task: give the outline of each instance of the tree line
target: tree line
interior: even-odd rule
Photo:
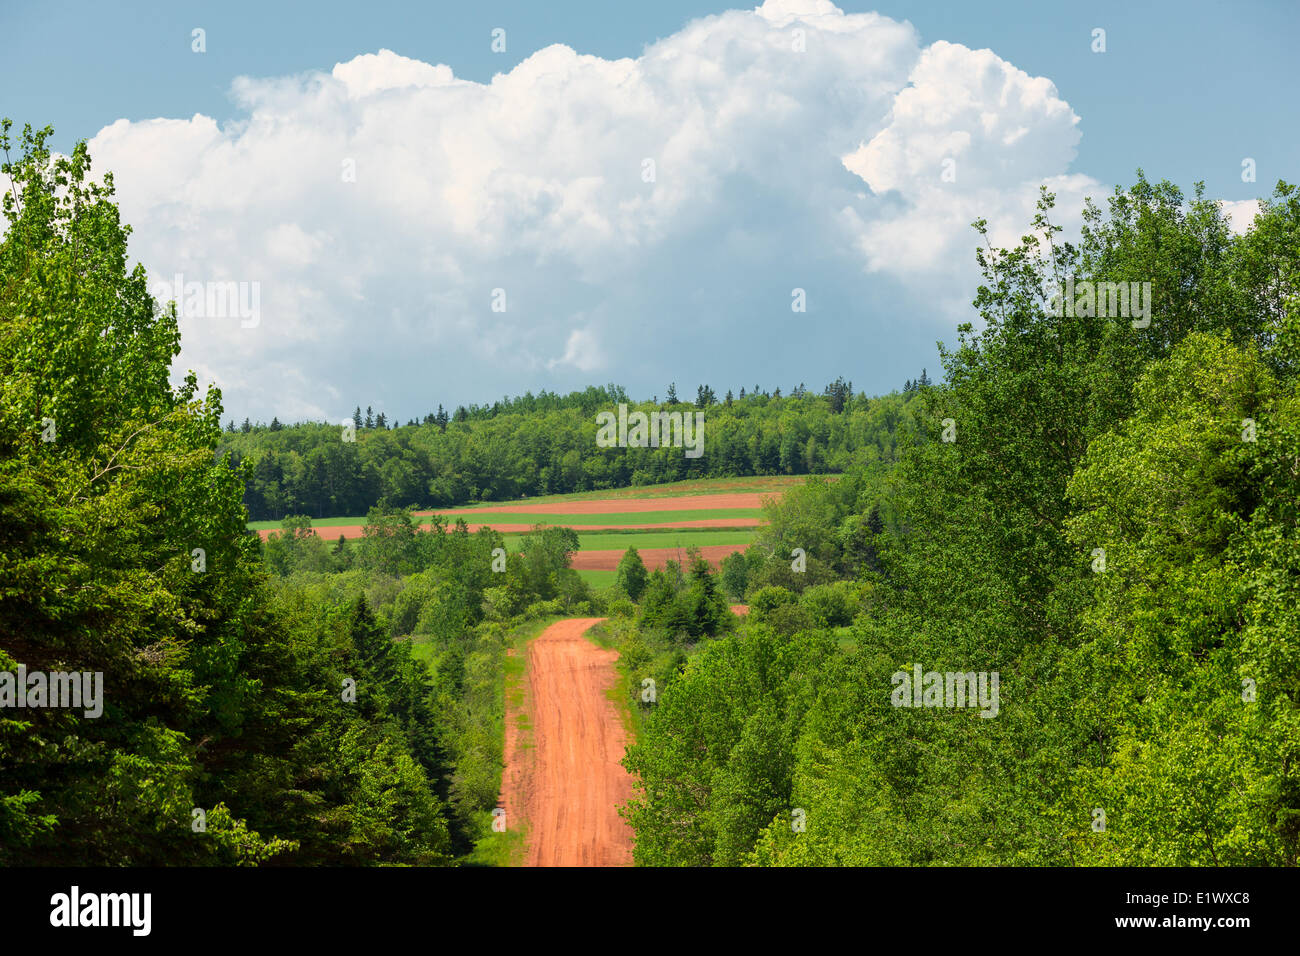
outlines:
[[[377,503],[428,508],[711,477],[836,473],[867,462],[892,462],[898,453],[898,432],[908,421],[917,390],[872,398],[852,393],[851,384],[840,378],[818,395],[800,386],[783,396],[756,391],[716,401],[701,388],[699,398],[706,410],[703,455],[687,459],[680,448],[598,448],[596,413],[629,401],[620,386],[593,387],[563,397],[545,394],[504,401],[449,422],[434,420],[392,429],[365,427],[365,414],[353,441],[346,440],[342,426],[319,423],[224,432],[217,453],[251,466],[244,501],[253,520],[277,520],[293,513],[319,518],[364,514]],[[655,403],[632,403],[629,409],[649,412],[661,407]]]

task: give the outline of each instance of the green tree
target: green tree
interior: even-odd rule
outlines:
[[[631,600],[637,601],[645,591],[648,581],[648,572],[635,546],[629,546],[618,564],[616,572],[616,584]]]
[[[720,566],[722,587],[724,591],[732,600],[739,601],[743,600],[746,591],[749,567],[748,562],[743,552],[735,551],[723,559]]]
[[[431,721],[414,706],[378,723],[362,720],[340,694],[343,676],[355,663],[344,620],[269,587],[241,500],[250,470],[215,452],[221,439],[221,398],[215,387],[200,397],[193,372],[172,389],[169,368],[180,347],[175,308],[157,306],[142,267],[127,268],[127,229],[118,218],[111,173],[95,184],[85,143],[55,159],[46,145],[50,132],[25,129],[14,161],[8,121],[0,132],[6,233],[0,243],[0,670],[83,672],[102,676],[101,714],[52,707],[0,713],[0,865],[193,865],[197,864],[447,862],[445,824],[429,775],[418,760]],[[191,829],[195,808],[206,810],[206,832]]]
[[[23,130],[18,160],[5,159],[3,209],[9,226],[0,247],[0,596],[0,668],[101,673],[104,713],[88,720],[80,713],[48,708],[0,718],[0,864],[255,863],[292,845],[254,832],[241,819],[250,802],[229,788],[239,775],[209,785],[197,740],[235,740],[244,729],[262,747],[255,729],[267,709],[259,677],[268,655],[281,651],[258,610],[259,571],[243,529],[242,476],[212,454],[221,434],[219,392],[200,398],[193,373],[173,392],[167,374],[180,345],[174,309],[156,309],[143,268],[127,269],[127,235],[114,204],[112,174],[94,184],[84,142],[56,160],[46,144],[51,131]],[[188,839],[191,807],[211,807],[206,844]],[[11,123],[4,121],[0,145],[9,157]],[[234,771],[242,745],[237,743],[224,757]]]

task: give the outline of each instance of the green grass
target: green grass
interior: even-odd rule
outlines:
[[[472,523],[513,524],[530,526],[538,524],[575,526],[596,525],[674,524],[678,522],[717,519],[762,519],[762,509],[739,508],[723,509],[681,510],[658,512],[595,514],[527,514],[481,510],[462,511],[455,515],[444,516],[451,527],[458,516],[465,516]],[[334,527],[363,526],[368,522],[365,516],[312,519],[312,527],[319,529]],[[267,520],[248,523],[248,528],[257,531],[275,531],[280,529],[282,522]],[[428,527],[432,521],[428,516],[417,519],[421,526]]]
[[[312,528],[339,527],[358,525],[364,526],[367,520],[365,516],[358,517],[312,518]],[[281,521],[276,520],[250,521],[247,526],[251,530],[257,531],[268,530],[281,530]]]
[[[714,519],[762,519],[762,510],[757,508],[712,509],[596,514],[563,514],[498,512],[487,509],[461,512],[456,515],[445,515],[449,524],[454,524],[456,517],[463,516],[474,519],[468,523],[515,524],[532,525],[536,524],[597,525],[670,524],[675,522]],[[325,519],[345,524],[344,519]],[[358,519],[355,523],[364,524],[364,519]],[[422,519],[422,523],[428,524],[430,519]]]
[[[531,504],[630,498],[652,498],[737,493],[758,493],[778,491],[803,483],[811,476],[768,476],[698,479],[658,485],[650,485],[523,498],[507,502],[484,502],[459,507],[455,511],[466,514],[487,511],[506,513],[509,505],[521,503]],[[365,525],[365,516],[313,519],[313,527]],[[278,520],[251,521],[247,526],[252,530],[278,530],[281,524]],[[711,516],[709,511],[687,512],[697,518]],[[754,511],[754,509],[717,509],[721,511]],[[591,521],[591,523],[623,523],[618,521]],[[530,520],[540,517],[560,517],[529,515]],[[592,518],[607,518],[613,516],[585,516]],[[822,476],[834,481],[836,475]]]
[[[592,588],[610,588],[614,586],[617,572],[613,570],[577,570],[578,575]]]
[[[621,664],[621,657],[615,668],[617,679],[613,685],[606,689],[605,695],[616,707],[625,732],[627,745],[631,746],[636,741],[640,723],[634,714],[629,702],[631,698],[631,675],[626,667]],[[607,620],[588,629],[585,636],[601,648],[619,650],[609,629]]]
[[[714,494],[767,492],[780,490],[802,483],[812,476],[799,475],[795,476],[762,476],[696,479],[658,485],[650,485],[541,496],[517,499],[519,503],[546,503],[603,499],[673,497]],[[463,506],[467,509],[501,507],[502,502],[486,502]],[[839,475],[824,475],[832,481]]]
[[[412,657],[432,667],[435,654],[435,649],[429,635],[411,635],[409,640]]]
[[[744,529],[737,531],[680,529],[671,531],[607,532],[581,533],[579,538],[581,551],[606,550],[624,551],[630,546],[635,546],[638,550],[656,548],[673,548],[680,547],[683,551],[690,546],[734,545],[741,550],[754,540],[754,532]],[[521,549],[523,535],[509,534],[504,536],[506,549],[513,552]]]
[[[462,865],[473,867],[520,867],[525,859],[527,844],[527,826],[507,820],[507,829],[501,833],[492,830],[493,816],[487,811],[475,815],[475,820],[479,825],[479,835],[471,852],[464,857]]]

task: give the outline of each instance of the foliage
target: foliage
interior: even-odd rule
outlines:
[[[702,644],[660,697],[626,763],[640,778],[629,810],[639,862],[681,865],[1296,865],[1300,860],[1300,619],[1300,544],[1297,540],[1300,311],[1300,197],[1283,183],[1244,236],[1233,236],[1217,204],[1139,176],[1137,184],[1112,196],[1107,213],[1090,204],[1080,245],[1062,243],[1045,192],[1030,234],[1015,249],[979,249],[985,281],[975,296],[983,327],[963,326],[956,349],[943,351],[945,383],[917,382],[909,408],[917,427],[893,471],[853,469],[834,485],[813,481],[768,509],[770,524],[726,581],[745,581],[752,610],[742,636]],[[998,709],[893,706],[894,675],[913,669],[1000,677]],[[1068,276],[1079,282],[1152,282],[1152,322],[1056,315],[1048,300]],[[849,639],[828,645],[826,630],[854,614]],[[797,547],[807,552],[803,573],[786,558]]]
[[[826,397],[807,393],[778,399],[758,392],[730,403],[705,405],[704,455],[688,459],[680,448],[597,447],[595,414],[630,401],[619,387],[593,388],[564,397],[547,394],[504,400],[445,425],[433,420],[392,429],[361,428],[353,441],[343,441],[340,426],[321,423],[287,425],[275,430],[258,426],[223,433],[220,451],[251,466],[244,499],[253,520],[279,519],[295,513],[318,518],[362,514],[383,501],[398,507],[441,508],[477,501],[508,501],[526,497],[716,477],[843,472],[857,465],[894,461],[910,421],[913,398],[894,394],[876,398],[853,395],[842,381]],[[630,403],[629,411],[659,411],[654,403]]]

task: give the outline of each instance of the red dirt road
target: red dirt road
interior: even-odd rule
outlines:
[[[597,647],[582,636],[601,617],[557,621],[528,644],[524,712],[507,700],[505,755],[502,798],[508,830],[526,822],[528,829],[526,860],[527,866],[626,866],[632,863],[632,832],[616,810],[632,796],[632,777],[621,765],[627,740],[617,706],[605,696],[618,679],[613,665],[618,652]],[[525,741],[519,727],[521,715],[531,721],[531,740]]]

